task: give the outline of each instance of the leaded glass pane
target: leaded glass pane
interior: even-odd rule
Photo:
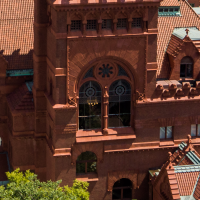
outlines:
[[[81,30],[81,20],[72,20],[71,23],[71,29],[72,31],[77,30]]]
[[[197,133],[199,137],[200,135],[200,124],[198,124],[198,132]]]
[[[89,69],[86,73],[83,79],[91,77],[93,77],[93,67]]]
[[[172,126],[167,126],[167,139],[172,139]]]
[[[97,20],[87,20],[87,24],[86,29],[89,30],[96,30],[97,24]]]
[[[102,19],[102,29],[111,29],[112,25],[112,19]]]
[[[88,81],[82,85],[79,91],[79,129],[90,129],[101,128],[101,89],[97,82],[92,81]]]
[[[140,28],[141,26],[141,20],[142,22],[141,18],[133,18],[132,25],[133,28]]]
[[[160,127],[160,139],[165,139],[165,127]]]
[[[119,127],[130,126],[130,105],[131,107],[130,100],[131,90],[130,85],[127,81],[123,80],[117,80],[110,86],[109,93],[109,127]]]
[[[187,77],[192,77],[193,67],[193,65],[191,64],[187,64],[187,70],[186,74],[187,72]]]
[[[118,66],[118,76],[128,76],[125,70],[119,65]]]
[[[117,28],[120,29],[127,28],[127,19],[125,18],[119,18],[117,24]]]
[[[192,124],[191,127],[191,136],[196,136],[196,124]]]

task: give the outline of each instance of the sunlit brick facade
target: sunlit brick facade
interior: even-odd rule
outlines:
[[[200,65],[198,28],[200,27],[200,19],[186,0],[161,1],[157,0],[139,1],[102,1],[34,0],[34,19],[33,84],[31,74],[30,67],[16,67],[20,71],[9,71],[9,61],[4,54],[0,55],[0,89],[1,101],[0,136],[3,142],[1,148],[8,153],[10,162],[13,169],[19,167],[23,170],[30,169],[35,171],[41,180],[62,180],[63,185],[72,185],[74,179],[89,181],[90,200],[133,199],[146,200],[152,197],[149,188],[148,170],[159,167],[167,160],[168,151],[174,151],[180,142],[185,141],[188,134],[192,134],[192,142],[199,151],[200,135],[199,125],[200,121],[200,79],[199,75]],[[168,6],[168,14],[164,13]]]

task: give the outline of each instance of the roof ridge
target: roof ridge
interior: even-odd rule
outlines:
[[[187,0],[183,0],[181,1],[185,1],[187,5],[188,5],[191,10],[192,8],[192,10],[199,19],[200,19],[200,16],[196,13],[188,2]],[[198,30],[200,30],[199,27]]]

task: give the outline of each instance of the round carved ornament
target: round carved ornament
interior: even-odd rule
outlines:
[[[101,62],[96,65],[95,70],[95,77],[100,80],[105,80],[109,79],[110,80],[116,76],[118,72],[118,68],[117,68],[116,64],[109,61],[103,61],[105,62]]]

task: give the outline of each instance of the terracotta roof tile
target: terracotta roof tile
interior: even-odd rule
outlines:
[[[8,104],[12,111],[13,110],[18,110],[29,111],[33,111],[34,109],[33,95],[32,93],[27,86],[25,82],[21,87],[18,88],[13,92],[7,96],[7,98]]]
[[[200,199],[200,179],[199,177],[197,184],[193,195],[195,199]]]
[[[180,196],[187,196],[191,195],[194,189],[196,183],[198,179],[197,179],[199,175],[200,172],[199,171],[197,172],[188,172],[176,173],[177,180],[180,194]]]
[[[33,38],[34,5],[34,0],[0,0],[0,11],[1,9],[0,16],[0,51],[9,62],[8,68],[12,69],[15,68],[20,69],[29,68],[33,68],[32,60]],[[22,65],[20,64],[25,57],[26,61]],[[12,60],[13,53],[15,58]],[[15,55],[17,51],[18,56]]]
[[[175,27],[197,27],[199,30],[200,24],[200,18],[194,11],[187,1],[183,0],[180,0],[180,8],[181,16],[159,16],[158,19],[158,30],[157,51],[157,64],[158,62],[157,78],[168,78],[169,69],[168,64],[168,59],[166,55],[166,49],[171,37],[173,31]],[[169,1],[170,0],[164,0],[161,5],[169,6],[171,5]]]
[[[160,6],[180,6],[180,2],[177,0],[163,0],[165,1],[161,1]]]

